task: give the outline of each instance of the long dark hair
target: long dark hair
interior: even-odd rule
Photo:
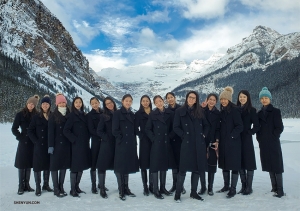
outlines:
[[[117,109],[116,104],[112,98],[110,97],[106,97],[105,99],[104,97],[103,104],[103,113],[107,116],[109,116],[110,112],[110,111],[106,106],[105,102],[108,100],[110,100],[114,105],[114,111],[118,110]]]
[[[27,103],[24,108],[21,110],[24,117],[29,117],[31,119],[34,115],[38,113],[38,111],[35,105],[33,109],[31,113],[27,107]]]
[[[82,103],[82,105],[80,109],[83,113],[84,111],[84,104],[82,98],[78,96],[77,96],[73,99],[71,109],[71,112],[73,112],[77,113],[79,111],[75,108],[74,104],[77,99],[80,99]]]
[[[55,124],[60,124],[61,122],[61,118],[62,114],[58,111],[58,107],[57,105],[53,113],[49,114],[52,116],[53,115],[54,117],[54,121],[57,123]],[[70,108],[69,110],[68,106],[66,106],[66,113],[65,117],[66,116],[70,113]]]
[[[170,95],[172,95],[175,99],[175,94],[172,92],[168,92],[165,97],[167,100],[167,96]]]
[[[193,108],[192,115],[196,118],[203,118],[204,116],[202,107],[200,105],[199,100],[199,96],[197,92],[195,91],[189,91],[186,95],[186,99],[184,105],[184,106],[188,107],[188,101],[187,103],[188,97],[191,94],[195,94],[196,96],[196,101],[194,105],[193,106],[194,110]]]
[[[211,96],[215,97],[216,101],[217,102],[218,102],[218,98],[217,94],[213,93],[211,93],[207,96],[206,100],[208,100]]]
[[[250,93],[246,90],[242,90],[238,93],[237,102],[237,106],[240,107],[241,107],[241,102],[240,104],[239,98],[240,94],[243,94],[247,96],[247,102],[245,104],[243,109],[248,111],[249,113],[252,107],[253,107],[251,101]]]
[[[159,95],[157,95],[153,97],[153,102],[155,105],[155,101],[158,97],[159,98],[163,101],[164,101],[162,97]]]
[[[143,95],[140,100],[140,105],[139,110],[142,111],[144,110],[144,108],[142,104],[143,103],[141,103],[143,98],[147,98],[148,99],[150,103],[149,105],[151,112],[152,110],[152,103],[149,96],[147,95]]]

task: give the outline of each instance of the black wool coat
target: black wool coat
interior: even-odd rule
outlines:
[[[264,171],[276,173],[282,173],[284,172],[282,152],[281,147],[280,140],[280,136],[284,128],[281,115],[281,111],[270,104],[266,110],[266,115],[261,109],[258,113],[260,128],[257,134],[257,140],[259,144],[260,150],[260,154],[262,170]]]
[[[177,169],[179,169],[180,155],[181,145],[182,141],[180,137],[176,134],[175,134],[174,138],[170,140],[171,145],[173,152],[175,160],[176,168]],[[179,104],[175,104],[175,107],[173,108],[169,105],[167,109],[169,109],[175,113],[176,110],[181,107]]]
[[[207,167],[206,146],[205,140],[204,136],[207,136],[209,129],[209,125],[204,115],[203,114],[203,118],[194,118],[188,110],[187,106],[184,106],[176,110],[175,115],[173,127],[174,131],[177,135],[181,137],[182,141],[181,148],[181,154],[180,158],[179,171],[186,172],[186,171],[193,172],[202,172],[206,171]]]
[[[136,134],[138,135],[139,139],[139,164],[141,169],[149,169],[150,167],[150,155],[152,143],[151,141],[146,134],[145,130],[146,124],[148,120],[149,116],[144,110],[138,110],[135,114],[135,118]]]
[[[103,114],[101,114],[100,120],[97,129],[97,133],[100,138],[101,136],[101,145],[99,153],[97,160],[96,168],[100,171],[113,170],[114,168],[115,145],[115,138],[112,133],[112,121],[113,115],[111,112],[109,115]]]
[[[243,130],[243,124],[240,111],[236,106],[232,105],[229,111],[227,107],[221,111],[221,122],[220,133],[219,150],[219,154],[218,167],[224,170],[241,170],[241,133]]]
[[[92,158],[91,169],[93,169],[93,171],[96,167],[96,165],[101,144],[101,139],[99,135],[97,134],[97,130],[98,124],[100,120],[100,117],[102,113],[102,111],[98,112],[95,111],[97,110],[92,109],[87,115],[87,120],[89,132],[91,136],[91,160]]]
[[[27,132],[31,119],[30,115],[24,116],[22,111],[16,114],[12,127],[12,132],[13,134],[19,142],[18,145],[15,159],[15,163],[14,166],[19,169],[33,168],[33,150],[34,146],[32,142],[29,138]],[[20,133],[19,128],[21,128],[21,132]]]
[[[72,144],[71,145],[72,152],[71,153],[71,169],[70,167],[71,172],[81,172],[90,168],[91,166],[91,152],[89,144],[90,136],[90,134],[88,130],[87,121],[86,115],[84,113],[80,113],[77,111],[73,111],[67,116],[67,120],[63,131],[64,134]]]
[[[53,111],[55,112],[50,115],[48,122],[48,147],[52,147],[55,149],[54,150],[53,154],[50,154],[50,171],[56,171],[60,170],[69,169],[71,166],[71,143],[63,133],[63,130],[67,119],[65,115],[64,117],[59,111]]]
[[[33,171],[37,172],[47,170],[49,170],[50,164],[50,156],[48,153],[48,120],[44,118],[46,117],[39,115],[41,114],[36,114],[32,119],[28,129],[28,135],[34,145],[33,162]]]
[[[208,172],[212,172],[215,173],[216,171],[217,164],[218,160],[216,152],[212,147],[214,147],[214,145],[211,146],[210,144],[215,143],[217,139],[220,140],[220,111],[215,107],[211,110],[207,107],[204,108],[204,113],[207,120],[209,124],[210,128],[208,134],[205,138],[208,155],[207,161],[208,165]]]
[[[134,173],[139,171],[139,163],[137,153],[137,143],[135,131],[135,116],[132,111],[127,112],[127,110],[122,106],[120,109],[114,112],[112,122],[112,132],[116,139],[115,153],[114,162],[114,171],[118,173],[125,174]]]
[[[159,109],[154,109],[149,115],[148,120],[146,124],[145,131],[147,135],[152,142],[152,145],[150,155],[150,172],[166,171],[169,169],[175,169],[176,167],[174,155],[170,144],[170,140],[174,138],[175,134],[173,130],[173,124],[174,114],[171,110],[165,109],[164,114],[160,113]]]
[[[256,170],[256,161],[254,148],[252,135],[254,135],[259,129],[259,122],[258,117],[256,113],[256,109],[255,108],[251,108],[250,112],[247,110],[241,108],[241,115],[243,123],[244,130],[241,134],[242,150],[242,152],[241,169],[252,170]]]

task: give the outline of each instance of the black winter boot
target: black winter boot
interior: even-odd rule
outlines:
[[[117,178],[119,193],[119,198],[123,201],[127,200],[126,199],[126,197],[124,191],[125,185],[124,181],[124,177],[123,175],[119,173],[115,173],[115,174]]]
[[[148,182],[147,179],[147,170],[143,170],[145,169],[141,170],[141,173],[144,190],[143,193],[145,196],[149,196],[149,191],[147,183]]]
[[[64,170],[60,170],[59,173],[59,189],[61,193],[65,196],[67,196],[67,194],[64,189],[64,186],[63,188],[66,173],[66,169],[62,169]]]
[[[151,174],[149,169],[149,191],[152,195],[153,193],[153,179],[152,172]]]
[[[34,176],[36,185],[36,189],[35,194],[37,196],[41,196],[41,172],[34,172]]]
[[[104,175],[105,175],[104,182],[105,191],[109,191],[110,190],[106,187],[105,186],[106,175],[106,171],[105,170]]]
[[[172,173],[173,183],[172,187],[169,191],[170,193],[174,193],[176,190],[177,177],[178,173],[178,169],[172,169]]]
[[[105,199],[109,198],[108,197],[105,189],[104,183],[105,185],[105,174],[98,173],[99,182],[100,188],[100,196]]]
[[[94,171],[90,170],[90,176],[92,185],[91,190],[93,194],[98,194],[97,188],[96,185],[96,171]]]
[[[46,190],[48,192],[53,192],[53,188],[52,190],[49,185],[50,172],[49,170],[45,170],[44,172],[43,170],[43,177],[44,183],[42,187],[42,190]]]
[[[247,184],[245,191],[244,190],[243,195],[249,195],[253,192],[252,188],[252,184],[253,180],[254,172],[253,170],[248,170],[247,173],[247,180],[246,184]]]
[[[221,193],[224,192],[229,191],[229,186],[230,176],[230,172],[228,171],[223,171],[222,174],[223,172],[224,185],[225,186],[221,189],[217,191],[217,193]]]
[[[25,174],[25,186],[24,190],[30,192],[34,192],[35,190],[31,188],[29,182],[30,180],[31,168],[27,168],[29,169],[26,169]]]
[[[86,195],[86,192],[82,191],[79,187],[79,186],[83,172],[77,172],[76,179],[75,189],[77,193],[85,193]]]
[[[199,173],[200,177],[201,188],[200,191],[198,193],[199,195],[203,195],[207,189],[206,186],[205,172],[201,172]]]
[[[22,195],[24,192],[24,188],[25,188],[24,184],[25,180],[25,171],[27,170],[23,169],[18,169],[19,185],[17,194],[20,195]]]
[[[272,172],[269,172],[270,177],[271,181],[271,183],[272,187],[271,192],[277,193],[277,187],[276,174]]]
[[[212,173],[208,172],[208,195],[213,196],[214,194],[213,189],[214,177],[215,173]]]
[[[203,201],[203,198],[198,195],[197,192],[198,183],[200,175],[198,173],[192,172],[191,177],[191,189],[190,198]]]
[[[70,175],[70,180],[71,186],[70,195],[74,197],[79,197],[79,195],[77,191],[76,190],[76,182],[77,172],[71,172]]]
[[[176,189],[174,198],[175,202],[180,203],[181,201],[181,199],[180,199],[182,191],[185,178],[186,174],[184,173],[178,173],[177,178]]]
[[[155,197],[155,198],[160,199],[164,199],[164,197],[163,197],[158,189],[158,172],[154,172],[156,173],[152,173],[153,181],[153,193]]]
[[[231,198],[235,196],[236,194],[236,187],[238,179],[238,174],[231,174],[231,186],[229,191],[226,197],[229,198]]]
[[[62,194],[59,188],[58,179],[58,171],[51,171],[51,176],[53,184],[54,190],[54,195],[60,198],[65,196],[63,194],[63,192]]]
[[[126,174],[124,176],[124,181],[125,187],[124,191],[125,195],[128,195],[130,197],[135,197],[137,196],[133,193],[131,191],[129,188],[128,184],[129,180],[129,176],[130,175]]]
[[[166,190],[165,186],[166,184],[166,171],[160,171],[160,188],[159,192],[162,194],[166,194],[164,195],[169,196],[173,195],[173,194]]]
[[[246,180],[247,182],[246,176],[246,172],[244,169],[239,171],[240,175],[240,177],[242,185],[241,190],[237,193],[240,194],[244,194],[244,193],[246,186]]]
[[[277,189],[277,193],[273,195],[276,197],[280,198],[285,195],[283,189],[283,180],[282,173],[278,174],[276,174]]]

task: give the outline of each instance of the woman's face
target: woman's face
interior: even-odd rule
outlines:
[[[242,106],[246,104],[247,102],[247,95],[246,95],[242,93],[240,93],[239,98],[239,102],[240,102]]]
[[[122,105],[127,109],[129,109],[131,107],[132,103],[132,99],[130,97],[126,97],[122,102]]]
[[[82,106],[82,101],[80,99],[76,99],[74,103],[74,107],[78,110],[80,110]]]
[[[90,102],[90,104],[94,110],[98,110],[100,106],[100,102],[98,100],[94,99]]]
[[[35,107],[33,103],[28,103],[27,105],[27,109],[28,109],[30,113],[34,108]]]
[[[115,110],[114,109],[114,103],[110,100],[109,99],[104,102],[107,109],[109,109],[111,111]]]
[[[144,108],[148,108],[150,104],[150,102],[148,98],[147,97],[143,97],[145,98],[142,98],[141,103]]]
[[[188,96],[187,102],[189,107],[190,105],[190,107],[193,106],[196,102],[196,95],[194,93],[190,93]]]
[[[157,98],[156,98],[154,103],[156,107],[160,110],[163,110],[164,108],[164,101],[159,97]]]
[[[169,94],[167,96],[167,103],[172,106],[175,105],[176,101],[176,99],[173,95]]]
[[[223,107],[225,107],[229,104],[229,100],[224,98],[220,99],[220,102]]]
[[[41,107],[44,113],[45,112],[46,113],[50,107],[50,104],[46,102],[45,102],[41,104]]]
[[[269,105],[271,101],[270,102],[270,98],[266,97],[262,97],[260,100],[260,102],[261,102],[263,106],[268,106]]]
[[[208,106],[210,107],[214,107],[215,106],[217,102],[216,103],[216,98],[214,96],[210,96],[208,100],[207,101]]]
[[[64,102],[60,102],[60,104],[59,102],[57,106],[60,107],[66,107],[67,104]]]

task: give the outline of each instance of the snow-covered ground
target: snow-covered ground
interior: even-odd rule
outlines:
[[[143,195],[142,183],[140,173],[130,175],[129,181],[129,185],[133,193],[137,195],[136,199],[127,197],[125,202],[118,199],[118,195],[117,184],[115,176],[111,171],[107,172],[106,186],[108,187],[108,199],[102,199],[99,194],[95,195],[91,193],[90,188],[91,188],[89,171],[85,171],[80,185],[81,189],[87,192],[87,194],[81,194],[81,198],[75,198],[68,196],[61,198],[57,198],[51,193],[43,192],[40,197],[35,196],[34,192],[26,192],[22,195],[17,195],[18,183],[18,175],[17,170],[14,166],[14,160],[17,146],[17,142],[11,132],[11,124],[0,124],[0,138],[1,142],[0,149],[0,192],[1,210],[59,210],[172,210],[176,209],[183,210],[250,210],[273,210],[284,210],[288,211],[293,210],[300,210],[300,152],[300,119],[285,119],[284,122],[285,129],[281,137],[284,165],[285,171],[283,175],[284,181],[284,189],[286,196],[280,199],[272,197],[269,173],[261,171],[258,144],[254,141],[258,169],[255,172],[253,186],[254,193],[249,196],[237,195],[231,199],[227,199],[224,193],[217,193],[213,196],[204,195],[205,201],[201,202],[189,198],[190,188],[190,174],[187,174],[185,182],[186,194],[182,196],[182,204],[174,203],[173,196],[167,197],[163,200],[155,199],[153,195],[147,197]],[[214,191],[222,188],[223,184],[222,174],[219,168],[215,180],[214,187]],[[16,201],[38,201],[40,204],[14,204]],[[67,172],[65,185],[65,189],[69,192],[70,188],[69,172]],[[167,189],[171,188],[172,181],[170,170],[167,175]],[[35,189],[34,176],[32,172],[30,184]],[[240,182],[237,189],[240,190]]]

